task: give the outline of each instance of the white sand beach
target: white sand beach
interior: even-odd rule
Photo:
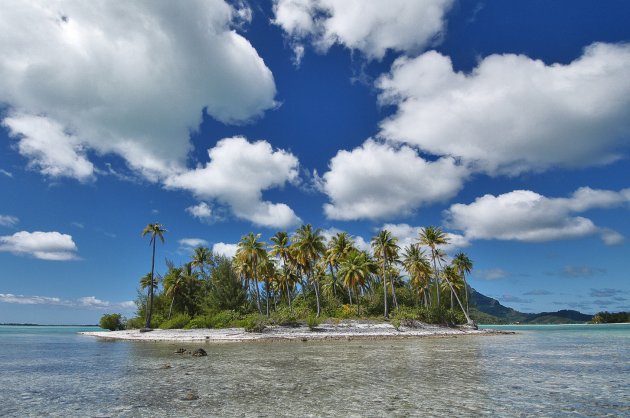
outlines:
[[[272,341],[282,340],[293,341],[325,340],[338,339],[344,340],[361,339],[406,338],[431,337],[452,337],[466,335],[483,335],[513,333],[488,329],[481,329],[477,330],[464,326],[454,328],[417,323],[412,327],[401,326],[398,330],[390,324],[373,321],[363,321],[349,320],[338,323],[322,323],[316,328],[312,330],[305,326],[296,327],[274,326],[269,326],[259,333],[247,332],[242,328],[208,329],[192,329],[188,330],[178,329],[167,330],[157,329],[147,332],[141,332],[137,330],[90,332],[81,332],[82,335],[108,339],[143,341],[198,342],[218,343],[237,342]]]

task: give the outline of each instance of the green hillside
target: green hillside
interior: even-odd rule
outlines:
[[[523,313],[511,308],[504,306],[497,300],[484,295],[471,288],[470,291],[471,316],[479,323],[486,324],[513,324],[517,323],[526,324],[553,324],[582,323],[587,322],[592,320],[592,315],[583,314],[577,311],[571,310],[561,310],[554,312],[530,313]]]

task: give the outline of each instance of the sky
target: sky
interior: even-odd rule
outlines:
[[[166,258],[180,264],[189,260],[192,248],[200,244],[230,256],[241,236],[254,231],[266,240],[278,230],[290,231],[308,222],[322,229],[325,236],[347,230],[364,249],[378,230],[386,228],[399,238],[401,248],[417,240],[421,226],[442,226],[451,240],[446,253],[466,252],[475,265],[468,282],[479,291],[525,313],[573,309],[585,312],[630,310],[630,169],[630,3],[623,0],[516,0],[512,1],[392,0],[156,1],[6,1],[0,5],[0,240],[0,321],[54,324],[95,324],[103,313],[119,312],[132,317],[139,279],[151,269],[150,241],[140,233],[148,223],[161,223],[168,231],[157,249],[157,272],[164,272]]]

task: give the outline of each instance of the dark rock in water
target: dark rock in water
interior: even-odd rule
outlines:
[[[207,356],[207,352],[203,349],[201,348],[199,348],[193,352],[192,355],[196,357],[198,357]]]
[[[186,349],[184,348],[179,348],[173,353],[178,354],[182,354],[186,353]]]
[[[200,399],[198,398],[200,397],[192,392],[189,392],[181,399],[188,401]]]
[[[169,364],[165,364],[161,366],[161,369],[169,369],[173,367]]]
[[[154,330],[150,328],[149,328],[143,328],[139,329],[139,332],[141,333],[150,332]]]

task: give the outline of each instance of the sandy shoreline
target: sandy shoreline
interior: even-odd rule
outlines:
[[[401,326],[397,331],[391,324],[385,323],[358,321],[345,321],[339,324],[322,323],[314,331],[305,326],[293,327],[269,326],[261,333],[245,332],[244,328],[204,329],[198,329],[184,330],[180,329],[166,330],[158,329],[148,332],[141,332],[137,330],[90,332],[80,332],[80,334],[106,339],[136,341],[196,342],[221,343],[238,342],[274,341],[344,340],[361,339],[386,339],[432,337],[449,337],[469,335],[513,334],[513,332],[499,331],[491,329],[485,329],[475,330],[468,327],[451,328],[433,325],[422,324],[412,327]]]

